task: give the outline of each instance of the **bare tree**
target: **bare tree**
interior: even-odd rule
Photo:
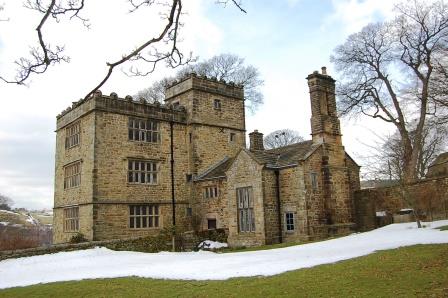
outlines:
[[[131,13],[144,7],[155,7],[162,10],[161,16],[165,22],[159,33],[154,36],[150,36],[133,50],[123,56],[118,60],[106,63],[107,70],[104,78],[85,96],[85,100],[105,84],[112,74],[116,67],[121,66],[126,63],[138,62],[146,64],[146,69],[141,69],[131,66],[126,74],[134,76],[145,76],[151,74],[159,63],[164,63],[169,67],[177,67],[188,63],[193,60],[191,55],[184,55],[178,46],[179,36],[182,25],[181,18],[183,14],[182,0],[161,1],[149,0],[128,0]],[[79,19],[84,25],[88,27],[88,20],[80,16],[81,12],[84,7],[84,0],[63,0],[59,1],[53,0],[49,1],[41,0],[26,0],[25,7],[36,11],[42,14],[42,18],[36,29],[38,37],[39,46],[31,48],[29,58],[22,57],[15,61],[18,67],[17,74],[14,79],[7,79],[1,75],[0,79],[5,82],[22,85],[29,79],[30,75],[44,73],[52,65],[62,62],[68,62],[70,57],[63,55],[64,50],[62,46],[51,47],[44,37],[43,28],[50,17],[58,22],[64,17]],[[233,3],[240,11],[245,12],[240,1],[232,0],[225,0],[216,2],[222,4]],[[162,46],[167,50],[161,50]]]
[[[403,179],[404,183],[410,183],[418,178],[418,160],[424,144],[424,127],[430,117],[436,122],[442,111],[435,108],[436,103],[431,99],[430,86],[434,80],[434,66],[443,61],[439,60],[448,49],[447,41],[448,31],[448,7],[441,1],[432,4],[428,4],[422,1],[413,1],[408,4],[402,4],[396,7],[399,14],[393,21],[368,25],[360,32],[349,36],[346,42],[336,48],[331,60],[335,63],[337,71],[342,75],[342,85],[338,87],[339,103],[343,115],[350,115],[359,114],[382,120],[395,126],[398,132],[403,150]]]
[[[267,149],[272,149],[289,145],[297,143],[304,141],[304,138],[300,136],[300,134],[296,131],[289,129],[280,129],[282,130],[277,130],[267,135],[264,139],[264,147]]]
[[[403,180],[403,174],[404,164],[402,158],[404,154],[404,150],[401,143],[399,133],[397,132],[383,139],[383,146],[370,147],[374,152],[366,167],[370,172],[370,176],[379,179],[386,179],[399,181]],[[433,125],[428,124],[424,127],[423,134],[423,147],[418,157],[417,170],[417,177],[420,179],[425,177],[428,168],[438,155],[442,153],[446,150],[448,133],[447,128],[443,126]],[[413,138],[414,134],[411,130],[411,138]]]
[[[162,102],[164,99],[164,89],[170,83],[183,77],[188,74],[193,72],[199,75],[216,78],[219,80],[231,81],[244,86],[246,106],[252,113],[263,103],[263,95],[259,89],[263,85],[263,81],[260,77],[260,74],[257,68],[251,65],[245,65],[244,59],[234,54],[220,54],[201,62],[194,64],[190,64],[182,68],[176,73],[175,77],[168,77],[155,82],[152,86],[142,90],[137,93],[138,97],[142,96],[151,101],[157,101]]]
[[[400,182],[403,200],[413,206],[418,226],[422,227],[417,213],[415,197],[408,186],[418,178],[419,159],[424,147],[424,129],[428,119],[437,124],[438,119],[446,116],[430,90],[436,76],[435,68],[439,65],[444,65],[443,58],[448,49],[448,7],[441,1],[429,4],[420,0],[416,0],[396,6],[398,16],[392,21],[367,25],[361,32],[349,36],[346,42],[336,48],[331,60],[335,63],[337,71],[342,75],[342,84],[338,86],[339,104],[343,115],[362,115],[382,120],[395,126],[398,132],[402,150],[402,178]]]
[[[12,199],[2,194],[0,194],[0,210],[11,210],[11,207],[13,203]]]

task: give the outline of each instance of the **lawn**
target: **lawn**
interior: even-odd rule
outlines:
[[[74,282],[63,282],[8,289],[0,291],[0,297],[159,297],[312,297],[432,297],[448,297],[448,244],[437,245],[419,245],[391,250],[377,252],[366,256],[332,264],[322,265],[307,269],[301,269],[269,277],[235,278],[223,281],[179,281],[136,278],[99,279]]]

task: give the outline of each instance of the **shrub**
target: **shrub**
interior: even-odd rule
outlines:
[[[77,243],[87,242],[88,241],[82,233],[78,233],[74,235],[73,235],[70,240],[69,242],[74,244]]]

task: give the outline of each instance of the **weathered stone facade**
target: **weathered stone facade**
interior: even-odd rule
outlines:
[[[197,76],[193,74],[167,88],[165,104],[149,104],[143,101],[135,102],[130,97],[118,98],[115,93],[107,96],[98,93],[87,100],[76,103],[57,117],[57,131],[55,177],[54,243],[66,242],[78,231],[90,240],[129,238],[154,234],[172,225],[173,217],[172,200],[174,195],[176,226],[183,230],[219,228],[227,230],[229,244],[233,246],[248,246],[320,238],[348,232],[353,226],[355,216],[353,194],[359,187],[359,166],[344,152],[334,93],[334,81],[323,69],[322,73],[314,73],[308,76],[312,111],[311,123],[313,140],[271,150],[264,150],[261,132],[256,131],[250,134],[250,148],[246,150],[245,131],[244,95],[242,86]],[[70,169],[71,164],[79,164],[81,168]],[[75,207],[76,213],[68,212]]]

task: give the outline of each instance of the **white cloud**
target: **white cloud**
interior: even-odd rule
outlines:
[[[401,1],[398,0],[331,0],[334,11],[329,18],[324,21],[323,26],[324,29],[338,23],[343,23],[345,33],[353,33],[359,31],[368,24],[375,21],[394,18],[394,6]]]

